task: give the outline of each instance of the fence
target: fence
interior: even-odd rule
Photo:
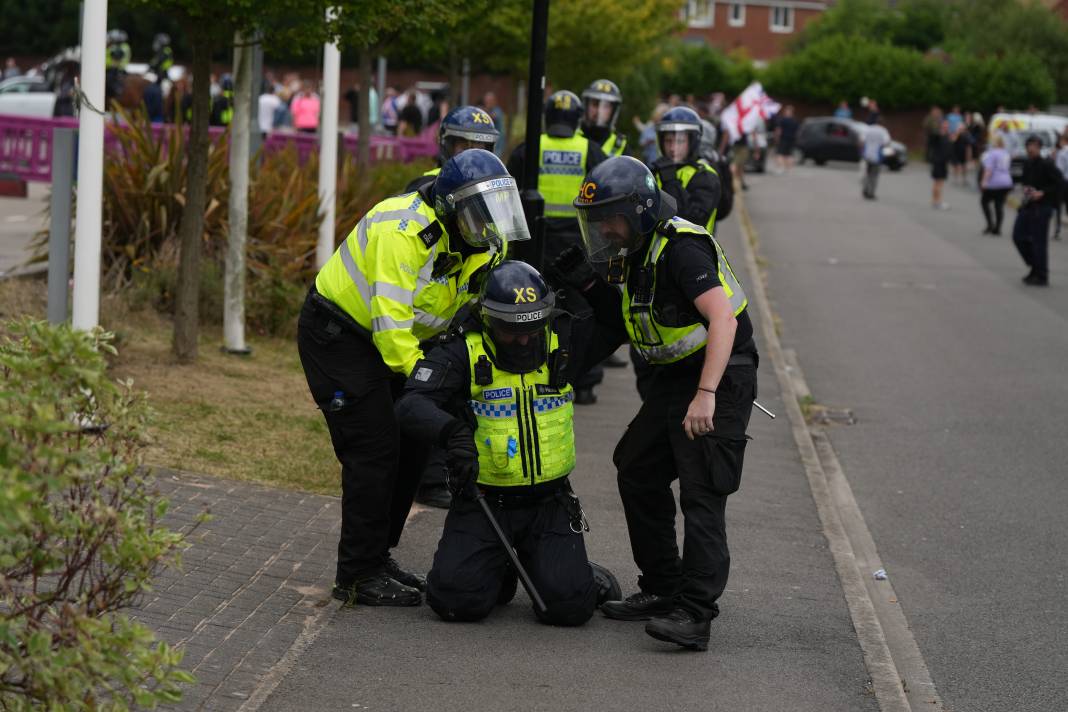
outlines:
[[[10,174],[28,181],[51,182],[53,128],[78,128],[78,120],[70,118],[44,119],[0,114],[0,174]],[[407,162],[419,157],[437,155],[435,132],[427,130],[419,137],[412,138],[374,135],[370,139],[371,158],[375,161],[388,160]],[[301,161],[318,150],[318,135],[276,131],[268,134],[262,149],[268,152],[282,149],[294,143]],[[345,133],[342,138],[342,149],[354,159],[357,149],[357,136]],[[107,123],[105,131],[105,146],[109,149],[118,144]],[[161,138],[168,125],[154,123],[153,131],[157,139]],[[214,140],[225,132],[225,128],[213,127],[209,130]]]

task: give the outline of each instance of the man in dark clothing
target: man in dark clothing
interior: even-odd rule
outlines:
[[[707,650],[711,622],[719,613],[717,601],[725,589],[730,565],[725,516],[726,498],[738,489],[747,438],[746,430],[756,392],[757,353],[745,294],[717,242],[704,228],[674,216],[674,200],[657,186],[648,168],[631,158],[617,156],[591,172],[576,202],[588,258],[593,262],[609,261],[609,280],[622,285],[622,293],[599,276],[580,254],[565,253],[553,264],[556,274],[583,292],[594,308],[596,328],[582,363],[593,363],[627,339],[643,353],[653,372],[647,397],[617,446],[614,460],[634,558],[641,572],[638,592],[622,600],[603,603],[604,615],[621,620],[649,620],[645,631],[652,637],[695,650]],[[676,505],[670,484],[677,478],[685,520],[684,551],[680,559],[675,530]]]
[[[1062,190],[1062,176],[1052,161],[1041,155],[1041,139],[1037,136],[1030,136],[1026,142],[1027,157],[1020,182],[1023,189],[1023,201],[1018,211],[1013,230],[1013,241],[1025,264],[1031,269],[1023,279],[1024,283],[1031,286],[1048,286],[1048,235],[1049,223]]]

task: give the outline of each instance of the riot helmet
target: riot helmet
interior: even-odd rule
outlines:
[[[118,28],[114,28],[109,30],[106,37],[107,41],[107,44],[120,44],[128,41],[128,36],[126,32]]]
[[[496,155],[483,149],[474,148],[463,151],[446,161],[433,184],[432,192],[435,212],[451,236],[458,235],[464,242],[473,247],[501,246],[504,242],[530,239],[516,181],[507,172],[504,165]]]
[[[703,131],[701,120],[696,111],[689,107],[681,106],[668,110],[656,124],[657,141],[660,154],[673,163],[684,163],[696,160]]]
[[[578,195],[574,202],[584,245],[591,262],[603,262],[631,254],[641,246],[659,223],[672,217],[677,205],[671,196],[658,189],[650,170],[639,160],[625,155],[608,159],[597,166],[587,175]]]
[[[583,116],[583,108],[581,100],[572,91],[562,90],[554,93],[546,100],[544,111],[545,132],[554,137],[570,137],[575,133]]]
[[[555,296],[537,270],[524,262],[506,260],[491,270],[485,280],[480,296],[480,314],[483,332],[483,342],[492,360],[499,369],[514,373],[526,373],[536,370],[546,363],[550,346],[549,329]]]
[[[153,53],[158,53],[171,44],[171,40],[168,34],[164,33],[159,33],[154,36],[152,47]]]
[[[614,131],[622,101],[622,95],[617,85],[612,81],[605,79],[599,79],[590,84],[582,94],[584,113],[583,126],[606,128]]]
[[[471,148],[481,148],[492,152],[499,135],[491,116],[483,109],[473,106],[464,106],[451,110],[441,122],[439,129],[439,158],[444,163],[461,151]]]

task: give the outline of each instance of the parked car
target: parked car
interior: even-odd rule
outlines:
[[[857,121],[834,117],[815,117],[806,119],[802,122],[797,139],[797,147],[800,152],[800,163],[810,159],[818,165],[824,165],[828,161],[837,161],[858,162],[861,158],[861,140],[867,125]],[[892,171],[900,171],[907,162],[907,149],[902,142],[892,141],[883,150],[883,163]]]
[[[52,118],[55,112],[56,96],[43,76],[23,75],[0,81],[0,114],[27,116],[39,118]]]

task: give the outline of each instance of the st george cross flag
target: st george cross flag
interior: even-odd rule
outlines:
[[[743,135],[751,132],[756,128],[758,119],[768,119],[780,110],[781,105],[770,98],[764,91],[759,82],[753,82],[720,114],[721,125],[729,134],[732,143],[738,141]]]

